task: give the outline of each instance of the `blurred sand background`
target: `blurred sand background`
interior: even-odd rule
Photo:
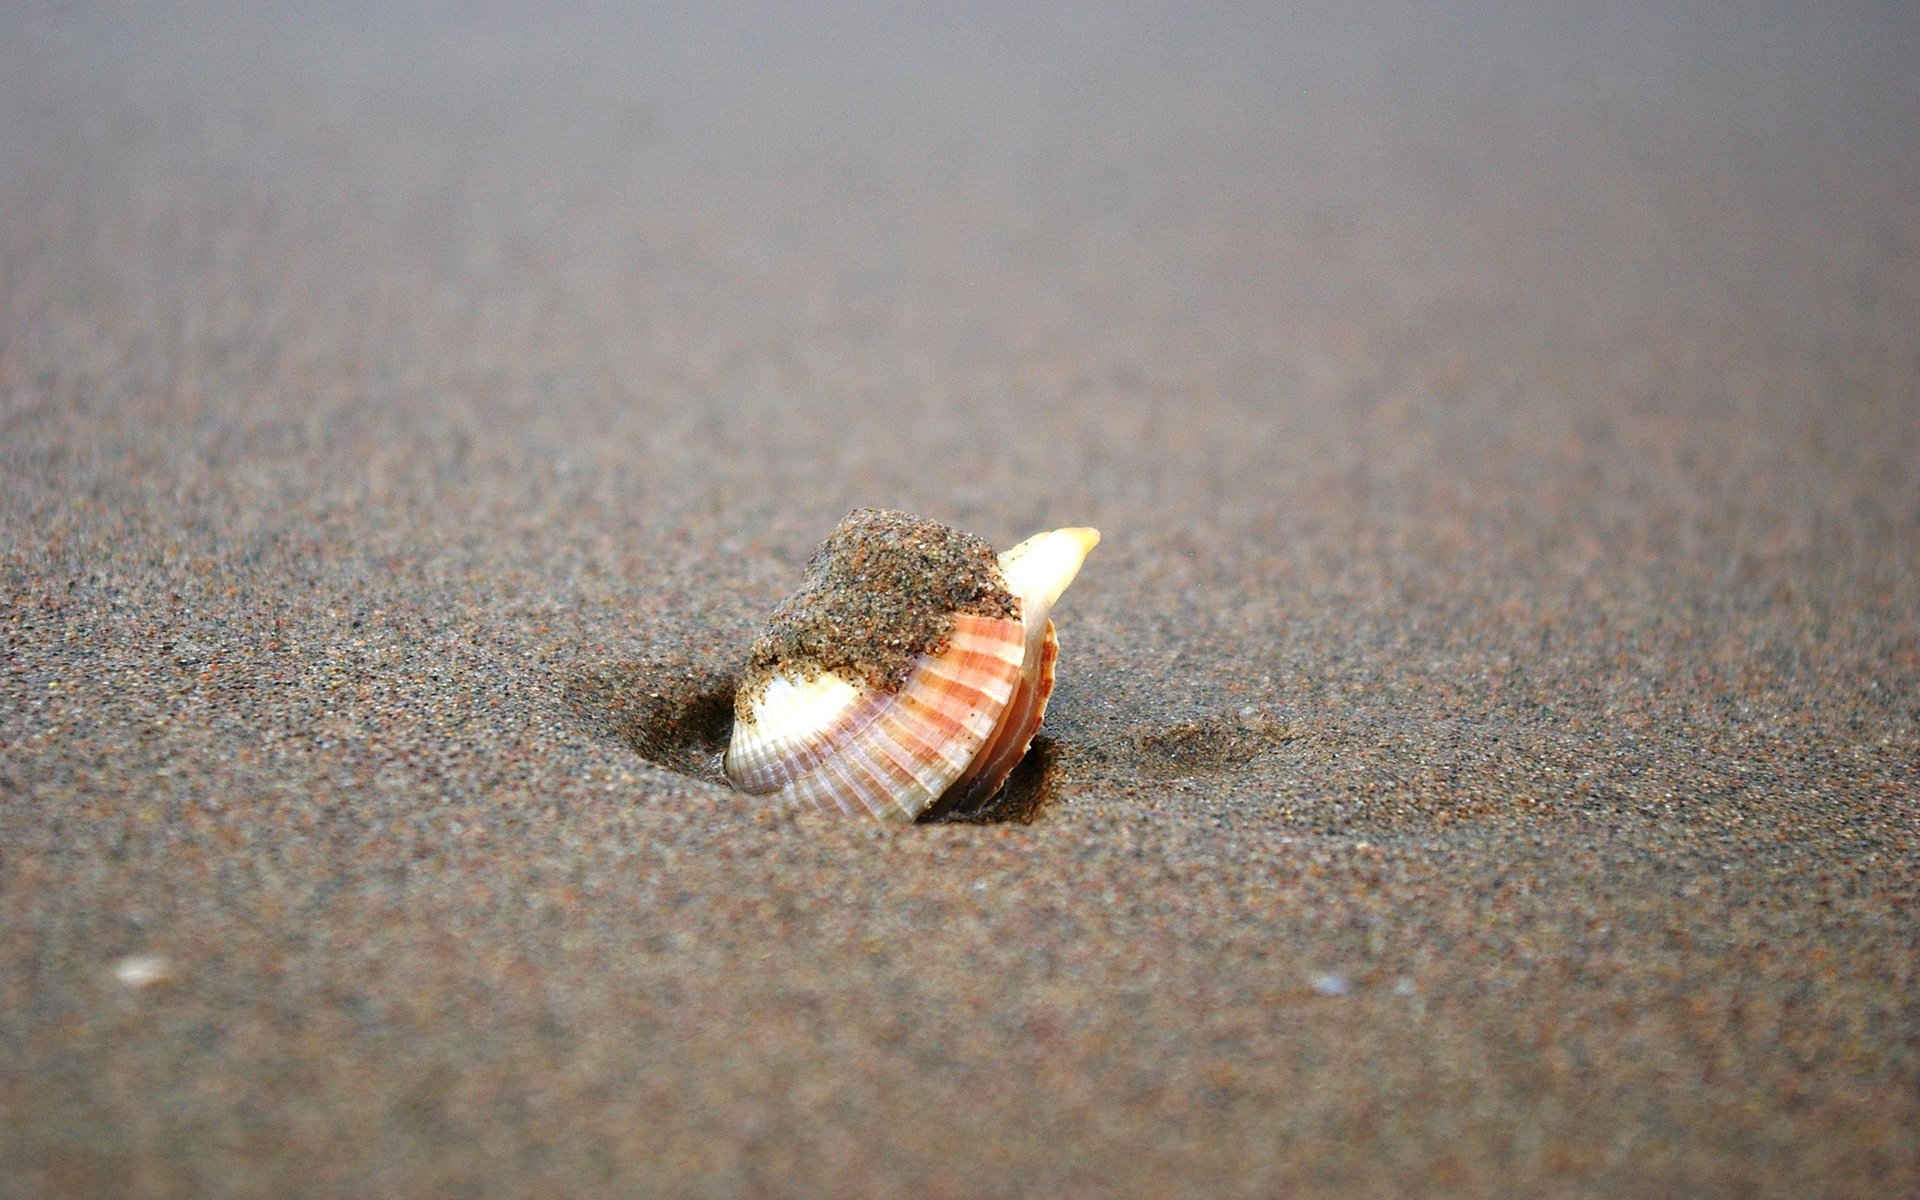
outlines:
[[[1910,5],[1585,5],[1024,7],[648,9],[6,5],[0,18],[0,1195],[1891,1196],[1920,1194],[1920,23]],[[727,670],[826,530],[855,505],[905,507],[1007,544],[1043,526],[1091,523],[1106,537],[1060,609],[1061,681],[1026,789],[1032,822],[884,830],[769,811],[708,781]]]

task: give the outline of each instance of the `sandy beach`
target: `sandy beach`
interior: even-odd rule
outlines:
[[[1920,1197],[1920,19],[1897,7],[1608,6],[1197,14],[1182,7],[664,12],[553,10],[10,7],[0,27],[0,1196]],[[925,514],[1005,547],[1044,527],[1094,525],[1104,537],[1058,608],[1059,686],[1001,821],[890,827],[783,810],[732,792],[717,773],[741,656],[829,529],[863,505]]]

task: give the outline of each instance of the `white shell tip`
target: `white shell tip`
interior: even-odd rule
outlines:
[[[1033,535],[1000,556],[1000,566],[1012,589],[1018,596],[1043,598],[1044,605],[1050,607],[1073,581],[1086,557],[1100,540],[1099,530],[1088,527],[1069,527]]]

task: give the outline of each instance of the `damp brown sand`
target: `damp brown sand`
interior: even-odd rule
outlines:
[[[937,30],[886,16],[716,25],[546,13],[538,23],[11,14],[0,43],[0,977],[0,1195],[1897,1196],[1920,1192],[1920,795],[1919,483],[1920,283],[1910,18],[1656,16],[1597,8],[1570,39],[1522,14],[1172,27],[1135,13],[1085,28],[986,12]],[[1106,535],[1057,616],[1061,650],[1032,822],[884,829],[769,811],[711,781],[717,690],[833,522],[863,505],[922,513],[1000,545],[1069,521]]]

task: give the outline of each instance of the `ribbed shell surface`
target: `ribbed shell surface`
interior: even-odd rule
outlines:
[[[911,821],[961,778],[999,724],[1022,681],[1027,632],[1020,620],[956,615],[947,647],[938,654],[921,656],[897,692],[883,693],[860,687],[822,690],[822,700],[835,708],[805,723],[738,721],[724,762],[728,778],[743,792],[805,802],[829,812],[865,812],[884,819]]]
[[[970,809],[996,793],[1027,751],[1042,722],[1048,700],[1054,685],[1058,643],[1053,623],[1049,619],[1037,647],[1030,644],[1020,680],[993,731],[972,762],[951,787],[960,810]]]

